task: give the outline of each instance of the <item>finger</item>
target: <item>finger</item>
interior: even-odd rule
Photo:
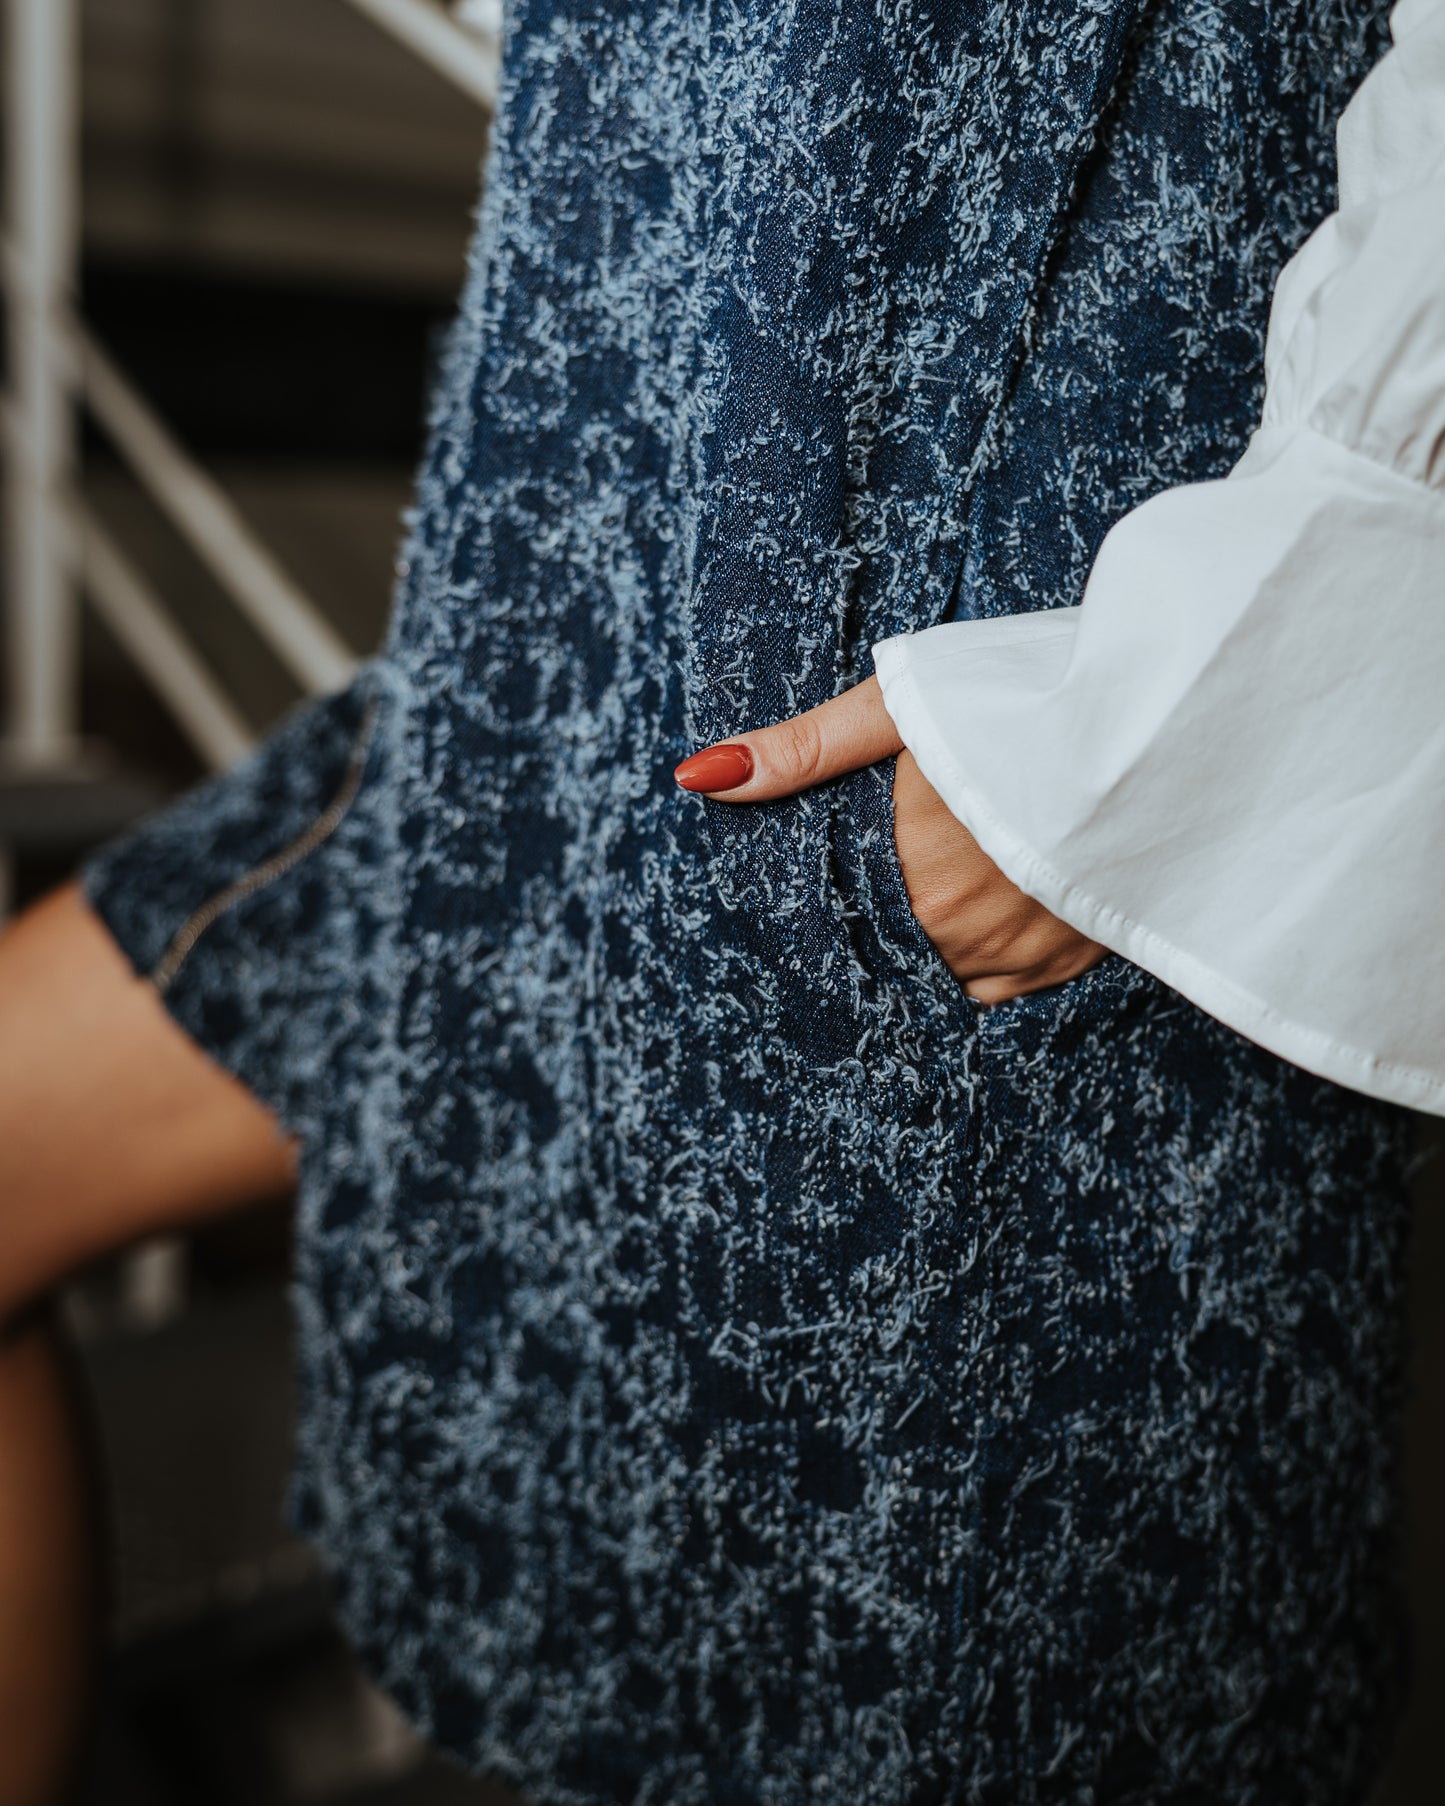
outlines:
[[[876,762],[901,750],[902,743],[885,707],[876,677],[809,711],[775,725],[751,731],[694,754],[675,769],[675,780],[684,788],[735,802],[755,802],[790,795],[830,778]]]
[[[1062,984],[1082,975],[1104,959],[1108,949],[1100,944],[1084,941],[1076,951],[1065,957],[1056,957],[1042,964],[1021,968],[1005,974],[975,974],[964,983],[965,994],[974,1001],[986,1005],[993,1005]]]
[[[971,980],[964,984],[965,995],[976,1003],[989,1006],[1013,1000],[1033,989],[1044,988],[1039,981],[1030,982],[1024,975],[1015,973]]]

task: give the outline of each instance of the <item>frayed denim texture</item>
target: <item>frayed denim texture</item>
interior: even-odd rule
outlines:
[[[254,759],[98,859],[88,877],[98,909],[144,971],[195,905],[296,832],[335,790],[368,695],[380,709],[361,798],[324,848],[211,928],[167,995],[179,1022],[277,1107],[305,1141],[296,1283],[304,1388],[297,1513],[334,1563],[345,1620],[375,1671],[437,1742],[564,1804],[972,1806],[1346,1806],[1363,1798],[1399,1691],[1393,1597],[1404,1119],[1280,1063],[1116,958],[1053,991],[980,1014],[916,927],[896,865],[886,769],[747,811],[679,794],[667,773],[694,746],[813,704],[867,673],[872,640],[945,617],[1074,603],[1102,533],[1133,502],[1229,466],[1257,411],[1267,297],[1281,262],[1332,203],[1332,121],[1383,43],[1378,0],[706,3],[529,3],[512,8],[504,102],[468,287],[450,348],[388,648],[351,694],[300,713]]]

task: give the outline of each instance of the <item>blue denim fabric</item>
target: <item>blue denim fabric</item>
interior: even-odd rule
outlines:
[[[1226,469],[1256,414],[1267,297],[1282,259],[1331,205],[1332,120],[1383,42],[1379,0],[937,0],[529,2],[512,8],[505,94],[469,283],[451,346],[389,644],[354,692],[297,715],[255,759],[101,857],[88,880],[100,911],[144,971],[197,903],[301,829],[337,786],[367,696],[378,711],[361,797],[322,849],[213,925],[167,993],[179,1022],[279,1108],[305,1141],[297,1281],[305,1397],[297,1512],[334,1561],[345,1618],[374,1669],[438,1742],[556,1802],[1042,1806],[1346,1806],[1369,1785],[1399,1683],[1391,1588],[1402,1237],[1402,1117],[1280,1063],[1116,958],[1054,991],[980,1014],[915,925],[894,857],[887,769],[744,812],[678,793],[668,771],[693,746],[815,703],[867,673],[873,639],[945,617],[1072,603],[1108,524],[1156,489]]]

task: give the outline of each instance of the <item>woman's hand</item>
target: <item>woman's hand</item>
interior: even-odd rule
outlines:
[[[902,874],[916,919],[972,999],[994,1004],[1075,977],[1097,962],[1107,950],[1059,920],[1008,880],[949,810],[900,741],[874,677],[851,690],[792,720],[741,735],[691,756],[675,769],[679,785],[729,803],[757,802],[790,795],[825,780],[897,754],[894,794],[895,839]]]

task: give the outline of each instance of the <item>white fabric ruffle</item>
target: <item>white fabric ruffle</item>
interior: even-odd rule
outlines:
[[[1445,0],[1404,0],[1391,15],[1395,47],[1361,87],[1339,125],[1341,206],[1288,265],[1276,289],[1267,349],[1267,396],[1260,431],[1227,479],[1166,492],[1124,517],[1104,541],[1080,608],[945,625],[879,643],[873,651],[887,709],[925,774],[1004,872],[1063,919],[1159,976],[1203,1008],[1288,1060],[1370,1094],[1445,1115],[1445,959],[1439,914],[1445,883]]]

